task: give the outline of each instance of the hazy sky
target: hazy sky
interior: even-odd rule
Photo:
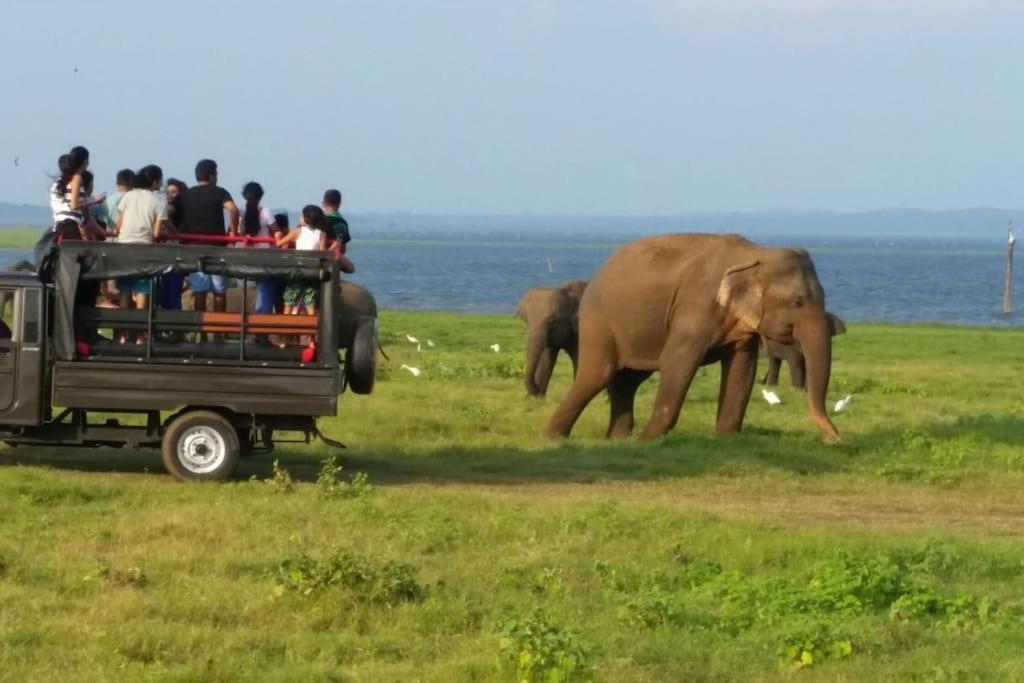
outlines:
[[[650,214],[709,210],[927,208],[1023,205],[1024,91],[1024,3],[947,0],[405,0],[251,2],[176,0],[169,2],[2,0],[0,15],[0,201],[46,204],[47,177],[58,155],[77,143],[89,146],[101,189],[110,186],[117,168],[154,162],[191,182],[195,160],[209,155],[221,164],[221,184],[237,195],[247,179],[264,183],[269,205],[298,208],[334,185],[343,190],[349,211],[628,213]]]

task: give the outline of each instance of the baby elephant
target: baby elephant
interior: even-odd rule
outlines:
[[[559,351],[565,351],[570,357],[575,375],[577,364],[578,340],[578,306],[587,282],[578,280],[570,280],[553,287],[531,289],[522,297],[514,314],[527,325],[526,358],[524,380],[529,396],[540,397],[545,396]]]
[[[768,361],[768,371],[761,383],[771,386],[778,385],[780,369],[783,361],[787,361],[793,388],[805,389],[805,362],[804,357],[798,346],[778,343],[762,337],[762,348]],[[828,326],[831,337],[847,332],[844,321],[833,313],[827,312]]]

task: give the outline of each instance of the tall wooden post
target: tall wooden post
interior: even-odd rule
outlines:
[[[1013,229],[1012,220],[1008,227],[1008,245],[1006,265],[1006,271],[1004,291],[1003,310],[1003,314],[1010,314],[1012,306],[1012,281],[1013,255],[1015,240]]]

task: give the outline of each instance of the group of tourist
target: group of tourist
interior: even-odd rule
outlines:
[[[261,202],[265,192],[258,182],[247,182],[242,189],[244,208],[240,210],[229,192],[218,185],[217,162],[204,158],[195,166],[195,184],[190,187],[176,177],[164,181],[162,168],[150,164],[136,171],[124,169],[115,174],[116,192],[94,196],[94,177],[88,169],[89,153],[85,147],[75,147],[58,159],[58,173],[50,189],[54,233],[59,239],[110,240],[125,244],[147,244],[170,240],[186,243],[234,244],[243,247],[333,251],[342,272],[355,272],[345,253],[350,236],[347,222],[341,214],[342,196],[336,188],[325,192],[320,206],[309,204],[302,209],[298,226],[290,227],[287,213],[272,214]],[[186,280],[181,275],[162,275],[154,303],[161,309],[179,310],[185,286],[192,291],[195,310],[207,310],[209,293],[213,295],[212,310],[225,311],[228,282],[225,276],[196,272]],[[303,283],[266,279],[257,284],[255,311],[259,313],[316,313],[315,291]],[[121,308],[148,308],[151,294],[149,278],[121,278],[114,283]]]

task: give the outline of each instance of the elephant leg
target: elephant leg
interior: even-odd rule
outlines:
[[[581,357],[579,371],[569,391],[550,419],[544,433],[549,438],[561,438],[568,437],[575,423],[591,400],[606,387],[613,373],[616,362],[613,347],[607,345],[597,348],[588,348]]]
[[[544,392],[538,387],[536,379],[540,373],[538,371],[543,355],[550,352],[550,348],[547,343],[547,328],[540,324],[532,324],[529,330],[526,347],[526,355],[524,373],[524,381],[528,395],[535,397],[543,396]]]
[[[805,388],[806,364],[802,353],[795,353],[793,358],[789,360],[789,369],[792,386],[802,390]]]
[[[648,371],[641,371],[629,369],[620,369],[612,378],[608,386],[608,391],[610,402],[610,418],[608,430],[606,436],[610,438],[624,438],[631,435],[634,427],[634,403],[635,395],[639,387],[652,373]]]
[[[721,379],[716,426],[716,433],[720,435],[734,433],[741,429],[755,380],[757,363],[757,345],[747,345],[726,356],[721,363]]]
[[[566,346],[565,350],[570,359],[572,365],[573,377],[576,377],[578,370],[578,342],[574,342]]]
[[[671,344],[671,339],[659,361],[661,376],[652,414],[640,437],[643,441],[658,438],[674,428],[678,420],[682,405],[691,383],[705,353],[704,346]]]
[[[536,395],[542,397],[546,395],[547,389],[552,375],[559,351],[556,347],[546,347],[541,353],[537,365],[535,373],[535,385],[538,392]]]
[[[777,386],[778,384],[781,367],[782,363],[782,359],[768,352],[768,371],[762,383],[769,386]]]

